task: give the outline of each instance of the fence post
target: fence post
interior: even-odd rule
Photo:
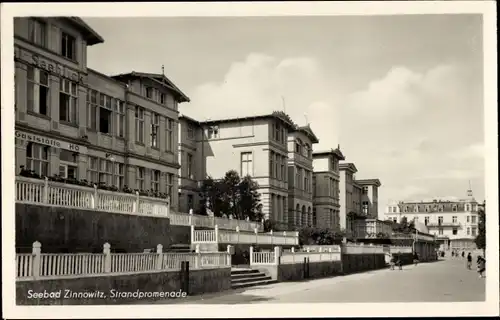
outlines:
[[[275,246],[277,247],[274,247],[274,257],[275,259],[274,263],[275,265],[279,265],[280,264],[281,248],[279,246]]]
[[[283,231],[284,243],[285,244],[287,244],[287,238],[286,231]]]
[[[270,230],[271,240],[271,245],[275,244],[274,243],[274,241],[273,230]]]
[[[333,261],[333,256],[332,258],[333,254],[332,256],[333,249],[330,247],[329,249],[328,247],[329,257],[329,261]]]
[[[258,228],[254,228],[255,236],[255,243],[258,244]]]
[[[99,201],[98,196],[98,191],[97,186],[98,185],[94,184],[94,188],[93,201],[92,208],[94,209],[98,209],[99,206],[98,201]]]
[[[196,252],[195,259],[195,264],[194,268],[197,269],[199,269],[201,266],[201,252],[200,247],[198,244],[195,249],[195,254]]]
[[[227,254],[228,252],[227,259],[227,264],[230,268],[232,264],[231,258],[232,260],[232,254],[233,252],[232,247],[233,246],[229,245],[227,247]]]
[[[140,202],[140,198],[139,193],[140,192],[136,191],[136,195],[135,204],[134,213],[139,213],[140,211],[139,206]]]
[[[240,230],[239,226],[236,226],[237,239],[235,240],[237,240],[236,243],[239,243]]]
[[[41,267],[40,262],[41,264],[41,243],[37,241],[35,241],[32,246],[33,262],[32,269],[33,277],[34,279],[38,279],[40,275],[40,271]]]
[[[43,197],[42,202],[46,204],[47,202],[48,204],[48,193],[49,195],[48,188],[48,179],[49,178],[45,177],[44,182]]]
[[[104,262],[104,272],[106,273],[110,273],[111,271],[111,259],[110,244],[106,242],[103,246]]]
[[[190,226],[191,234],[191,243],[195,243],[197,240],[194,235],[195,235],[194,225],[192,225]]]
[[[215,242],[218,243],[219,241],[219,234],[218,225],[215,225],[214,229],[215,237]]]
[[[162,269],[163,255],[163,251],[162,253],[163,246],[162,244],[158,244],[157,247],[157,253],[156,266],[156,270],[160,270]]]
[[[250,246],[249,251],[250,249],[249,254],[249,262],[251,266],[253,263],[253,254],[254,250],[253,246]]]

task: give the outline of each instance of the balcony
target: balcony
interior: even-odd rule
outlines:
[[[455,222],[445,222],[437,223],[433,222],[435,223],[429,223],[425,226],[430,227],[444,227],[442,228],[449,227],[459,228],[462,226],[461,223]]]
[[[238,244],[271,245],[284,245],[295,246],[299,244],[299,231],[277,232],[271,231],[267,233],[262,233],[257,230],[253,232],[236,230],[221,230],[217,227],[213,230],[195,230],[194,225],[191,228],[191,244],[198,244],[210,243],[217,244]]]

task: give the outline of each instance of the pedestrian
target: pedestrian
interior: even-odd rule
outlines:
[[[467,269],[471,270],[472,260],[472,256],[470,252],[469,252],[467,256]]]
[[[455,255],[455,252],[453,250],[452,252],[452,257],[456,256]]]
[[[462,252],[462,258],[466,257],[465,256],[465,252],[463,250]]]
[[[394,270],[395,264],[395,259],[394,255],[391,254],[390,259],[390,270]]]
[[[415,266],[417,266],[419,261],[419,258],[417,252],[414,252],[413,257],[413,262]]]
[[[401,253],[399,252],[397,256],[396,264],[399,268],[399,270],[402,270],[402,266]]]
[[[480,278],[486,277],[484,276],[485,268],[485,264],[486,262],[484,258],[480,256],[478,258],[478,271],[477,269]]]

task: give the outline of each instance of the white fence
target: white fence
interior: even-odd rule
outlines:
[[[340,250],[335,251],[333,247],[327,250],[322,252],[302,251],[296,252],[293,247],[292,250],[288,252],[282,251],[280,247],[275,247],[272,252],[255,252],[252,246],[250,248],[250,265],[270,265],[289,264],[304,263],[304,258],[308,258],[310,262],[326,262],[341,261],[341,254]]]
[[[413,251],[413,247],[411,246],[390,246],[390,250],[388,251],[392,254],[397,253],[412,253]]]
[[[43,180],[17,176],[15,193],[16,195],[16,202],[30,204],[44,205],[58,207],[78,208],[92,210],[125,214],[144,215],[149,215],[161,217],[168,217],[172,225],[207,227],[213,228],[217,225],[221,229],[240,230],[253,231],[257,228],[258,230],[262,230],[263,226],[260,222],[204,216],[184,213],[172,212],[170,209],[169,200],[165,199],[141,196],[138,193],[132,194],[108,191],[99,189],[50,181],[47,178]]]
[[[344,244],[343,247],[343,252],[346,254],[384,254],[384,248],[382,245],[364,244]]]
[[[330,249],[334,251],[332,252],[340,252],[341,250],[341,246],[339,245],[303,245],[301,251],[314,252],[328,252],[331,250]]]
[[[191,243],[195,244],[204,243],[240,244],[254,244],[277,245],[299,245],[299,239],[298,232],[294,231],[288,232],[275,232],[271,231],[267,233],[262,233],[256,228],[254,232],[242,231],[237,227],[235,231],[231,230],[222,230],[216,225],[213,230],[195,230],[195,226],[191,226]]]
[[[32,254],[16,254],[16,278],[30,280],[47,278],[70,277],[78,277],[92,275],[110,275],[126,273],[144,273],[156,271],[172,271],[181,270],[181,261],[189,261],[190,269],[231,268],[231,255],[227,252],[164,253],[161,244],[157,245],[157,253],[111,253],[109,243],[104,244],[102,253],[95,254],[91,253],[57,254],[41,253],[41,246],[40,242],[34,242]]]

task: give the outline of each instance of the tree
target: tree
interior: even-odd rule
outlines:
[[[413,219],[409,222],[406,216],[403,216],[400,221],[400,222],[393,223],[392,227],[394,232],[407,234],[412,233],[415,229],[415,223]]]
[[[299,230],[299,245],[327,245],[340,244],[345,236],[345,231],[339,230],[341,231],[335,231],[331,229],[325,228],[321,228],[321,229],[309,227],[305,227]]]
[[[207,202],[215,216],[231,215],[236,219],[244,220],[247,216],[251,221],[260,221],[262,218],[262,205],[260,202],[260,194],[258,191],[258,184],[248,176],[241,179],[236,171],[230,169],[221,180],[215,180],[210,177],[204,181],[200,189],[200,214],[207,214]]]
[[[478,214],[479,218],[478,225],[478,233],[475,239],[475,243],[477,248],[480,249],[485,250],[486,246],[486,223],[485,208],[485,204],[484,202],[482,207],[481,205],[479,208]]]

